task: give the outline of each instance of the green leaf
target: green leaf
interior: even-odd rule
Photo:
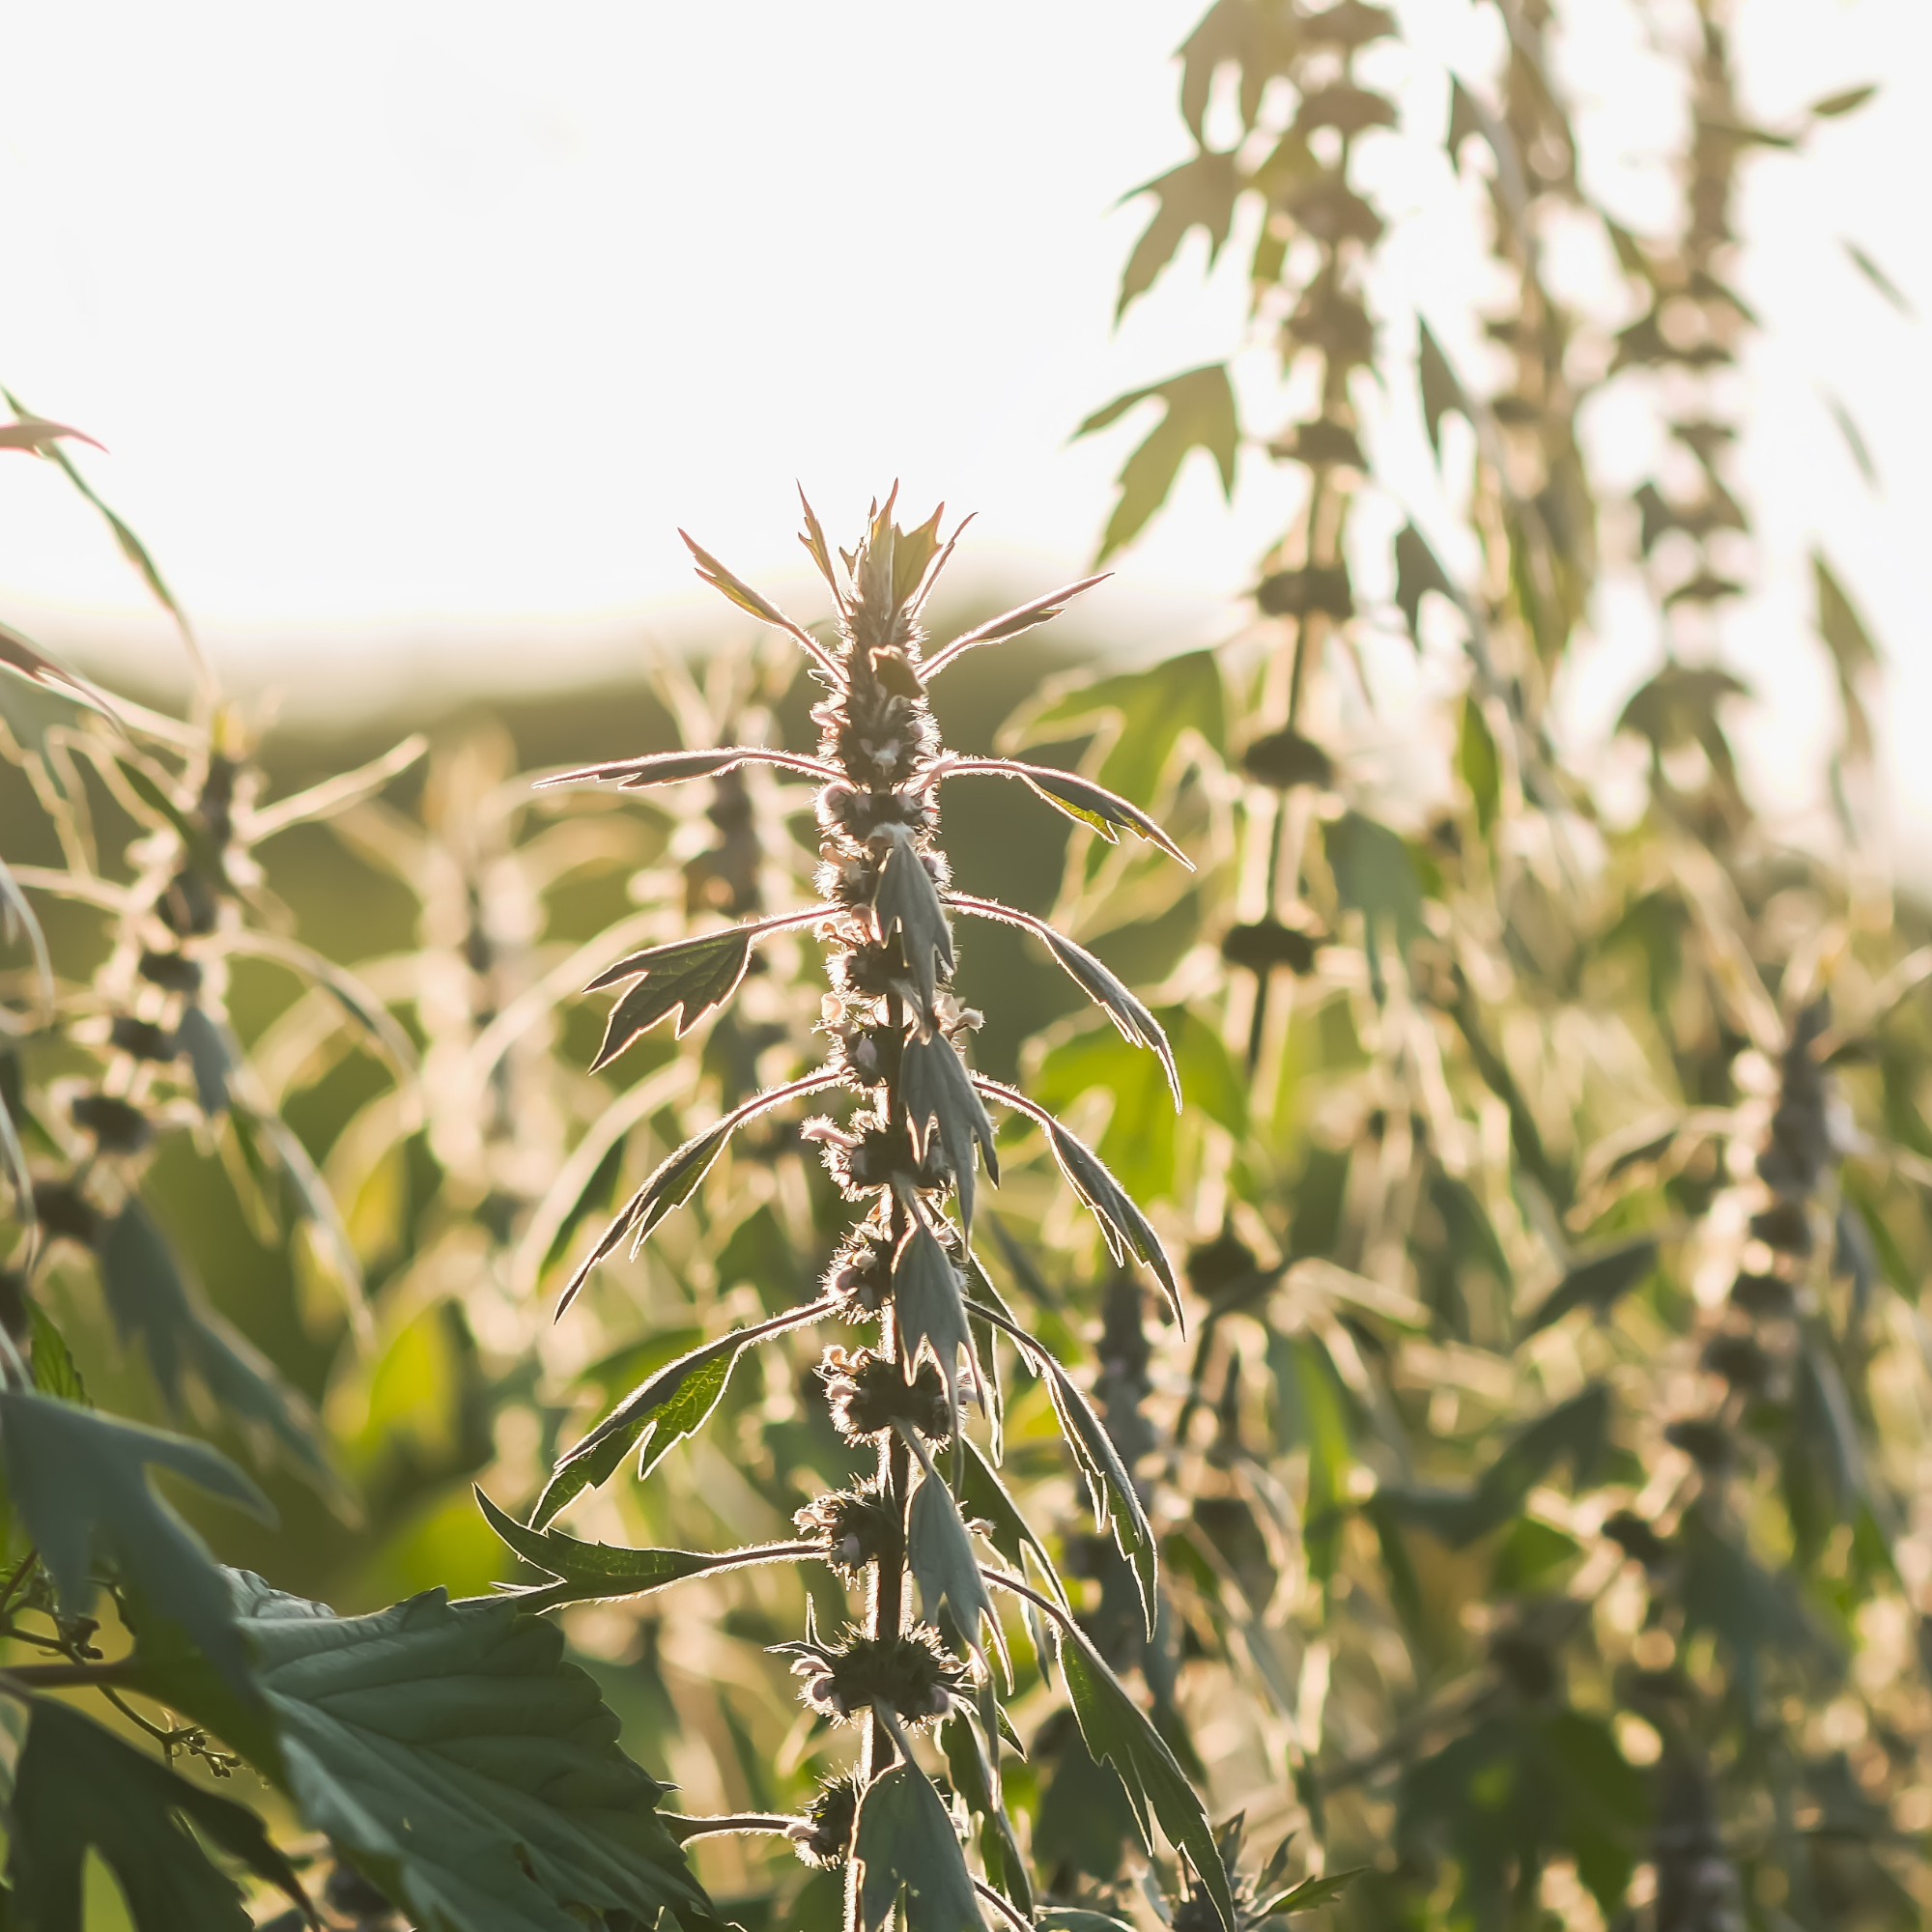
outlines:
[[[938,891],[907,828],[895,824],[882,829],[888,843],[872,904],[880,944],[888,944],[895,932],[901,936],[902,952],[924,1014],[929,1018],[936,1000],[939,977],[952,974],[955,965],[951,929]]]
[[[1033,1550],[1039,1573],[1055,1595],[1065,1604],[1065,1591],[1048,1550],[1030,1524],[980,1447],[968,1437],[959,1498],[964,1508],[986,1524],[986,1539],[1015,1574],[1026,1574],[1024,1551]]]
[[[1164,1039],[1175,1041],[1175,1083],[1170,1089],[1164,1070],[1108,1029],[1093,1028],[1074,1032],[1052,1046],[1039,1065],[1032,1084],[1035,1096],[1049,1109],[1060,1113],[1095,1088],[1113,1096],[1111,1108],[1096,1151],[1131,1197],[1153,1199],[1171,1195],[1176,1184],[1179,1125],[1173,1094],[1184,1088],[1191,1110],[1240,1137],[1247,1127],[1245,1089],[1216,1030],[1185,1008],[1173,1008],[1149,1017]]]
[[[634,1249],[674,1209],[692,1197],[724,1150],[742,1116],[731,1114],[677,1148],[656,1168],[603,1234],[596,1246],[572,1276],[559,1299],[558,1318],[571,1305],[594,1267],[630,1238]]]
[[[827,1300],[787,1311],[764,1322],[732,1331],[683,1355],[656,1371],[560,1460],[533,1513],[530,1528],[542,1531],[578,1492],[606,1481],[635,1445],[639,1450],[639,1479],[645,1478],[674,1444],[702,1426],[721,1399],[742,1350],[764,1338],[815,1321],[834,1306]]]
[[[270,1363],[190,1291],[165,1235],[138,1198],[131,1198],[108,1225],[98,1253],[103,1295],[123,1344],[139,1339],[163,1395],[176,1406],[186,1374],[198,1378],[220,1415],[246,1427],[268,1430],[308,1472],[332,1488],[335,1483],[319,1441],[317,1422],[307,1404],[282,1380]]]
[[[1656,1268],[1659,1251],[1657,1241],[1649,1236],[1632,1240],[1572,1267],[1526,1321],[1521,1336],[1524,1340],[1549,1326],[1577,1307],[1590,1306],[1599,1320],[1606,1316],[1615,1302],[1649,1277]]]
[[[1191,863],[1159,825],[1136,807],[1073,773],[1004,760],[976,761],[971,768],[989,772],[1003,769],[1025,780],[1029,786],[1060,810],[1095,831],[1107,844],[1118,843],[1118,827],[1132,830],[1191,869]]]
[[[1072,598],[1107,580],[1105,573],[1089,577],[1023,604],[958,636],[925,659],[919,668],[922,678],[928,682],[956,658],[979,646],[1009,640],[1061,614]]]
[[[898,1097],[905,1114],[917,1156],[923,1161],[936,1122],[939,1140],[953,1176],[963,1231],[970,1236],[975,1193],[975,1146],[983,1153],[989,1178],[998,1185],[999,1171],[993,1123],[957,1050],[946,1037],[936,1031],[926,1037],[908,1037],[902,1051]]]
[[[82,1378],[63,1337],[43,1308],[37,1301],[30,1308],[31,1363],[35,1388],[43,1393],[85,1408],[92,1406]]]
[[[667,1548],[634,1548],[581,1541],[555,1529],[540,1530],[523,1524],[497,1507],[478,1487],[473,1492],[486,1520],[515,1554],[558,1579],[559,1588],[543,1587],[529,1594],[543,1598],[542,1608],[568,1602],[640,1596],[699,1574],[776,1561],[799,1560],[810,1547],[797,1544],[753,1547],[725,1552],[704,1553]]]
[[[895,1328],[903,1372],[908,1382],[913,1379],[923,1349],[929,1351],[946,1383],[955,1441],[961,1440],[958,1360],[963,1351],[970,1363],[976,1400],[984,1384],[965,1310],[959,1272],[931,1228],[915,1212],[912,1224],[894,1256],[891,1280]]]
[[[322,1832],[424,1932],[575,1932],[621,1912],[653,1925],[662,1907],[703,1923],[711,1910],[655,1808],[665,1789],[617,1749],[618,1721],[587,1673],[564,1662],[562,1634],[509,1600],[451,1603],[436,1589],[370,1616],[347,1618],[238,1575],[236,1587],[263,1694],[273,1720],[281,1764],[273,1769],[310,1830]],[[192,1715],[201,1690],[191,1669],[150,1688]]]
[[[1379,947],[1384,934],[1393,935],[1398,952],[1406,956],[1414,941],[1425,934],[1421,890],[1407,847],[1395,831],[1352,810],[1323,827],[1323,848],[1342,906],[1363,913],[1364,944],[1373,980],[1379,985]]]
[[[1916,319],[1918,313],[1911,301],[1867,251],[1847,238],[1841,238],[1841,242],[1853,264],[1889,303],[1908,319]]]
[[[79,1617],[90,1609],[92,1564],[107,1556],[154,1612],[180,1625],[232,1684],[245,1689],[249,1672],[225,1584],[199,1539],[148,1486],[147,1467],[163,1466],[269,1521],[274,1514],[257,1488],[229,1462],[206,1445],[83,1409],[43,1394],[0,1390],[0,1452],[15,1510],[56,1584],[65,1611]]]
[[[575,770],[538,781],[540,790],[580,782],[618,781],[621,788],[634,789],[716,777],[753,763],[770,764],[824,778],[838,776],[834,769],[779,750],[757,747],[730,747],[694,751],[679,751],[605,763]]]
[[[761,594],[742,581],[680,528],[679,534],[696,562],[698,575],[742,610],[792,637],[815,662],[828,668],[836,668],[836,660],[808,633]]]
[[[1362,1866],[1304,1879],[1293,1888],[1256,1909],[1258,1917],[1277,1917],[1313,1909],[1331,1902],[1342,1894],[1354,1879],[1370,1868]]]
[[[954,1496],[916,1435],[903,1431],[922,1463],[923,1475],[910,1503],[907,1520],[907,1561],[918,1588],[923,1620],[939,1628],[942,1605],[948,1607],[954,1627],[983,1669],[986,1660],[981,1637],[981,1618],[990,1628],[993,1647],[999,1653],[1009,1687],[1012,1673],[1001,1626],[980,1569],[980,1560]]]
[[[1108,745],[1094,775],[1119,794],[1146,802],[1155,798],[1183,736],[1192,733],[1220,754],[1227,751],[1226,705],[1221,668],[1212,650],[1202,650],[1166,660],[1146,669],[1096,679],[1085,677],[1024,711],[1001,743],[1045,742],[1102,721],[1108,728]]]
[[[1106,1244],[1115,1262],[1123,1265],[1129,1253],[1144,1264],[1160,1283],[1178,1321],[1184,1327],[1184,1318],[1173,1266],[1150,1222],[1094,1152],[1056,1121],[1044,1123],[1052,1151],[1067,1180],[1099,1220]]]
[[[1119,477],[1119,496],[1105,530],[1096,560],[1101,562],[1132,540],[1165,500],[1186,457],[1197,447],[1208,451],[1217,466],[1225,497],[1232,501],[1239,430],[1235,398],[1225,363],[1196,368],[1162,383],[1125,393],[1081,422],[1075,439],[1107,427],[1141,402],[1157,399],[1163,406],[1163,416],[1126,462]]]
[[[1150,1811],[1173,1845],[1185,1852],[1210,1895],[1228,1932],[1235,1932],[1236,1921],[1232,1890],[1204,1807],[1170,1748],[1076,1624],[1069,1619],[1063,1624],[1062,1667],[1082,1736],[1095,1762],[1111,1762],[1128,1796],[1144,1846],[1151,1851]]]
[[[1154,1539],[1140,1493],[1111,1435],[1065,1369],[1039,1344],[1005,1322],[997,1323],[1012,1336],[1032,1371],[1045,1381],[1059,1425],[1086,1482],[1096,1528],[1111,1531],[1117,1547],[1131,1567],[1140,1595],[1147,1634],[1152,1635],[1156,1607],[1157,1557]],[[1055,1595],[1064,1595],[1057,1577],[1053,1578]]]
[[[218,1846],[279,1888],[305,1913],[310,1909],[298,1879],[253,1811],[181,1777],[65,1703],[36,1698],[11,1804],[9,1872],[14,1919],[37,1932],[81,1932],[84,1863],[89,1850],[98,1851],[120,1883],[136,1932],[248,1932],[252,1921],[236,1884],[213,1864],[186,1826],[189,1822]]]
[[[859,1867],[860,1916],[864,1932],[879,1932],[902,1902],[904,1932],[983,1932],[983,1922],[952,1819],[929,1779],[916,1764],[900,1760],[872,1781],[863,1794],[856,1822],[853,1856]]]
[[[1859,686],[1861,679],[1880,665],[1880,656],[1863,621],[1822,554],[1814,550],[1811,556],[1817,602],[1817,627],[1831,654],[1837,674],[1847,751],[1856,757],[1870,757],[1873,742],[1871,725]]]
[[[1174,256],[1186,235],[1196,226],[1206,229],[1209,242],[1208,267],[1210,271],[1228,237],[1236,200],[1243,186],[1234,153],[1204,152],[1127,193],[1124,202],[1151,192],[1157,200],[1156,212],[1136,243],[1123,271],[1115,319],[1117,324],[1132,300],[1148,290]]]
[[[604,1038],[590,1070],[597,1072],[659,1021],[675,1011],[674,1037],[681,1038],[706,1013],[729,1001],[743,979],[751,957],[753,928],[737,926],[633,954],[591,981],[586,993],[638,975],[638,982],[627,990],[611,1011]]]
[[[186,1006],[176,1033],[178,1040],[188,1061],[196,1091],[196,1102],[204,1116],[212,1121],[229,1110],[230,1102],[229,1078],[241,1062],[241,1055],[226,1028],[217,1023],[200,1006]]]

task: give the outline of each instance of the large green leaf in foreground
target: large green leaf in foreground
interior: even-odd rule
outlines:
[[[586,1919],[618,1910],[652,1923],[667,1905],[692,1925],[711,1923],[709,1905],[654,1808],[665,1790],[617,1748],[618,1720],[586,1672],[562,1662],[562,1634],[506,1601],[452,1603],[438,1589],[366,1617],[337,1618],[324,1606],[270,1591],[254,1577],[236,1577],[241,1624],[273,1724],[277,1765],[265,1765],[289,1791],[308,1827],[323,1832],[425,1932],[582,1932]],[[155,1663],[140,1685],[220,1730],[240,1715],[199,1665]]]

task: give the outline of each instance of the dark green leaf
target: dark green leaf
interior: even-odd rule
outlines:
[[[627,990],[611,1011],[603,1042],[589,1070],[598,1071],[660,1020],[675,1011],[674,1037],[681,1038],[700,1018],[731,998],[743,979],[751,957],[753,928],[737,926],[630,955],[590,982],[587,992],[638,976],[638,983]]]
[[[574,1495],[608,1479],[634,1445],[639,1450],[639,1476],[642,1480],[677,1441],[700,1428],[723,1395],[735,1362],[744,1349],[764,1338],[819,1319],[833,1304],[820,1302],[785,1312],[764,1322],[732,1331],[683,1355],[656,1371],[560,1461],[532,1516],[531,1529],[543,1530]]]
[[[183,1778],[64,1703],[36,1698],[17,1768],[9,1822],[14,1910],[30,1932],[82,1932],[83,1867],[90,1850],[99,1854],[118,1880],[136,1932],[248,1932],[252,1921],[236,1884],[212,1863],[183,1821],[190,1822],[218,1846],[282,1889],[306,1913],[309,1907],[298,1879],[252,1811]]]
[[[61,1334],[43,1307],[37,1302],[31,1306],[31,1365],[35,1388],[43,1393],[86,1408],[91,1406],[81,1376]]]
[[[1461,605],[1461,601],[1449,578],[1423,535],[1411,522],[1406,525],[1395,540],[1395,559],[1397,578],[1396,598],[1414,644],[1420,649],[1419,615],[1423,595],[1435,591]]]
[[[1213,1901],[1227,1932],[1236,1932],[1236,1912],[1228,1879],[1203,1804],[1170,1749],[1078,1626],[1069,1620],[1063,1624],[1062,1666],[1082,1735],[1095,1762],[1111,1762],[1126,1790],[1144,1844],[1151,1850],[1150,1810],[1172,1844],[1185,1852]]]
[[[1379,948],[1384,935],[1393,936],[1398,952],[1406,956],[1414,941],[1425,933],[1420,887],[1407,847],[1395,831],[1352,810],[1323,826],[1323,847],[1342,905],[1361,912],[1364,922],[1364,945],[1373,979],[1379,980]]]
[[[594,1249],[573,1275],[558,1302],[558,1317],[570,1306],[594,1267],[630,1238],[635,1249],[673,1209],[690,1199],[724,1150],[740,1119],[731,1115],[675,1149],[650,1175],[600,1238]]]
[[[970,1363],[974,1395],[979,1400],[983,1381],[963,1303],[960,1275],[935,1234],[915,1211],[913,1222],[894,1257],[891,1280],[895,1327],[903,1371],[908,1381],[913,1380],[923,1348],[930,1352],[946,1383],[955,1439],[960,1439],[959,1357],[963,1351]]]
[[[581,1541],[555,1529],[540,1530],[522,1524],[502,1511],[478,1487],[474,1494],[486,1520],[516,1555],[558,1579],[560,1587],[538,1589],[545,1609],[558,1603],[640,1596],[699,1574],[770,1562],[798,1559],[808,1547],[794,1544],[753,1547],[725,1552],[702,1553],[668,1548],[634,1548]]]
[[[963,1231],[970,1236],[975,1190],[975,1146],[982,1152],[989,1177],[997,1186],[999,1175],[994,1125],[956,1048],[937,1031],[925,1037],[912,1037],[904,1044],[898,1092],[917,1155],[923,1160],[936,1121],[939,1140],[954,1178]]]
[[[1815,118],[1823,119],[1839,117],[1854,112],[1874,97],[1879,90],[1877,83],[1867,83],[1833,93],[1813,102],[1808,111]]]
[[[186,1054],[194,1082],[198,1106],[205,1117],[213,1121],[229,1110],[230,1101],[229,1079],[242,1058],[230,1034],[198,1005],[186,1006],[176,1033],[182,1049]]]
[[[1307,1911],[1331,1902],[1342,1894],[1352,1881],[1369,1868],[1354,1867],[1306,1879],[1257,1909],[1258,1915],[1264,1917],[1285,1916],[1299,1911]]]
[[[1217,466],[1225,496],[1232,499],[1239,433],[1235,398],[1225,363],[1193,369],[1165,382],[1126,393],[1084,420],[1075,434],[1079,437],[1103,429],[1143,401],[1159,400],[1164,415],[1130,457],[1119,476],[1120,493],[1102,539],[1097,560],[1102,561],[1132,540],[1164,502],[1184,460],[1196,447],[1208,451]]]
[[[889,844],[879,875],[872,909],[881,945],[889,943],[895,932],[901,935],[902,952],[924,1014],[929,1018],[935,1003],[940,975],[952,975],[955,963],[951,930],[938,891],[906,827],[892,825],[883,830]]]
[[[1644,1281],[1656,1269],[1659,1246],[1654,1238],[1643,1237],[1626,1243],[1572,1267],[1526,1321],[1523,1331],[1524,1340],[1555,1322],[1576,1308],[1589,1306],[1601,1320],[1618,1300]]]
[[[968,1437],[963,1476],[959,1495],[964,1508],[985,1523],[987,1540],[1015,1574],[1026,1574],[1025,1551],[1031,1549],[1037,1563],[1037,1573],[1064,1603],[1064,1589],[1047,1548],[1031,1527],[980,1447]]]
[[[1012,1676],[1002,1629],[979,1566],[979,1556],[954,1496],[915,1436],[907,1435],[923,1464],[923,1476],[910,1503],[907,1520],[907,1561],[918,1588],[923,1620],[938,1628],[942,1606],[949,1608],[953,1627],[984,1667],[981,1620],[990,1628],[993,1648],[999,1653],[1009,1684]]]
[[[14,1507],[56,1584],[66,1612],[79,1617],[89,1610],[91,1565],[108,1556],[155,1613],[180,1625],[234,1685],[246,1686],[248,1670],[225,1584],[199,1539],[149,1487],[148,1466],[169,1467],[198,1486],[269,1520],[273,1517],[266,1498],[235,1466],[208,1446],[83,1409],[40,1393],[0,1390],[0,1448]]]
[[[245,1575],[236,1578],[244,1628],[279,1744],[279,1776],[308,1828],[327,1834],[424,1932],[576,1932],[622,1913],[655,1925],[661,1907],[706,1921],[710,1908],[655,1808],[665,1789],[617,1749],[618,1721],[587,1673],[564,1662],[561,1633],[504,1599],[450,1604],[438,1589],[370,1616],[337,1619],[324,1606],[278,1594]],[[176,1685],[155,1682],[153,1691],[193,1714],[199,1688],[191,1670]]]
[[[863,1795],[856,1823],[853,1855],[859,1866],[861,1919],[864,1932],[880,1932],[902,1901],[904,1932],[983,1932],[983,1922],[952,1819],[928,1778],[917,1765],[900,1760],[872,1781]]]

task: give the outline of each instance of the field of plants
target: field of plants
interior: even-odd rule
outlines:
[[[1687,101],[1675,225],[1634,234],[1592,199],[1547,0],[1497,0],[1494,71],[1450,81],[1446,141],[1405,128],[1375,79],[1398,18],[1362,1],[1217,0],[1179,52],[1179,166],[1148,185],[1121,307],[1171,273],[1191,232],[1252,242],[1250,326],[1230,358],[1079,412],[1125,452],[1096,570],[1158,516],[1184,463],[1264,448],[1296,489],[1225,644],[1128,666],[1080,617],[1089,579],[980,611],[950,592],[957,510],[800,501],[817,598],[788,611],[688,537],[722,612],[717,646],[633,686],[320,736],[228,698],[81,432],[13,398],[0,452],[100,517],[178,626],[191,701],[106,689],[0,626],[0,1789],[6,1929],[949,1932],[1912,1928],[1932,1917],[1932,914],[1885,865],[1881,651],[1829,556],[1814,555],[1815,639],[1838,698],[1811,819],[1771,819],[1739,774],[1750,685],[1719,646],[1755,576],[1734,202],[1756,156],[1825,141],[1870,89],[1759,127],[1740,100],[1722,0],[1653,10]],[[1458,177],[1491,250],[1476,358],[1383,300],[1372,143],[1400,143]],[[1649,619],[1605,741],[1579,744],[1559,699],[1612,579],[1641,586]],[[1603,490],[1589,425],[1606,401],[1650,421],[1656,472],[1633,493]],[[1434,451],[1431,500],[1390,491],[1366,424],[1399,405]],[[1560,270],[1582,248],[1605,263],[1616,303],[1580,301]],[[1257,358],[1277,377],[1275,415],[1248,420]],[[1858,298],[1903,300],[1863,254]]]

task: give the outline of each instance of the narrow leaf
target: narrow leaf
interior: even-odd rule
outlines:
[[[956,1048],[937,1030],[928,1037],[908,1038],[903,1049],[898,1095],[906,1117],[916,1155],[923,1161],[936,1122],[939,1140],[955,1180],[963,1231],[970,1236],[975,1194],[975,1147],[983,1153],[989,1178],[998,1185],[999,1173],[994,1125]]]
[[[982,1576],[970,1533],[953,1495],[914,1431],[901,1430],[922,1464],[923,1477],[911,1499],[907,1520],[907,1561],[918,1588],[923,1620],[939,1627],[942,1606],[949,1607],[953,1625],[983,1670],[987,1663],[981,1636],[981,1619],[990,1627],[992,1643],[1000,1658],[1009,1689],[1013,1678],[1002,1629]]]
[[[1620,1297],[1637,1286],[1656,1269],[1659,1246],[1654,1238],[1642,1237],[1615,1248],[1572,1267],[1527,1320],[1522,1330],[1522,1340],[1542,1331],[1577,1308],[1589,1306],[1601,1320]]]
[[[751,586],[745,583],[680,528],[679,534],[697,563],[697,574],[741,609],[792,637],[820,667],[837,675],[838,662],[805,630]]]
[[[887,944],[898,932],[907,967],[928,1023],[935,1004],[940,977],[952,975],[955,964],[952,933],[938,891],[907,828],[895,824],[885,828],[888,848],[880,871],[872,909],[880,944]]]
[[[919,668],[923,681],[929,682],[937,673],[965,652],[982,645],[1009,640],[1060,615],[1071,599],[1105,581],[1111,573],[1101,573],[1084,579],[1024,604],[964,633],[924,660]]]
[[[627,790],[715,777],[751,763],[770,764],[830,781],[840,777],[835,768],[782,751],[754,747],[731,747],[708,750],[671,752],[581,768],[537,781],[539,790],[577,783],[614,781]]]
[[[981,1400],[982,1378],[964,1306],[959,1273],[932,1229],[915,1212],[913,1223],[894,1257],[891,1283],[901,1367],[908,1383],[914,1380],[922,1350],[928,1350],[947,1385],[954,1439],[960,1438],[959,1358],[963,1352],[971,1366],[974,1399]]]
[[[596,1073],[662,1019],[675,1012],[674,1037],[681,1038],[702,1016],[730,1000],[745,976],[752,952],[753,929],[739,925],[630,955],[590,982],[587,992],[635,977],[638,981],[612,1007],[602,1044],[590,1069]]]
[[[1071,1185],[1099,1220],[1111,1256],[1122,1265],[1129,1254],[1146,1265],[1159,1282],[1184,1334],[1185,1319],[1173,1267],[1154,1229],[1095,1154],[1056,1121],[1044,1122],[1054,1156]]]
[[[1107,843],[1117,843],[1119,829],[1129,829],[1150,840],[1192,871],[1192,863],[1157,823],[1136,807],[1095,783],[1073,773],[1003,759],[957,760],[948,772],[1019,778],[1057,809],[1094,830]]]

